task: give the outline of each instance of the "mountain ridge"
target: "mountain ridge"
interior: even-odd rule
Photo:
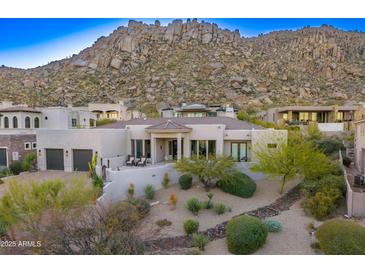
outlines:
[[[341,103],[364,100],[365,94],[365,32],[343,31],[327,25],[319,27],[306,27],[294,31],[290,30],[276,31],[250,38],[242,37],[239,32],[221,29],[218,25],[194,20],[174,20],[167,26],[161,26],[157,19],[154,25],[131,20],[127,27],[119,27],[108,36],[99,38],[93,45],[70,57],[31,69],[21,69],[0,67],[0,87],[2,98],[32,105],[66,105],[72,103],[80,105],[90,102],[115,102],[128,97],[139,107],[162,107],[183,102],[209,102],[232,103],[242,107],[251,106],[258,109],[272,105],[295,104],[320,104]]]

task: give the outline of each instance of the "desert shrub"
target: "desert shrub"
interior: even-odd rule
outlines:
[[[358,224],[353,221],[347,220],[342,220],[335,219],[326,222],[319,227],[316,233],[316,236],[319,242],[320,247],[323,252],[328,255],[365,255],[365,228]]]
[[[0,177],[0,185],[4,183],[4,182]]]
[[[228,207],[222,203],[218,203],[214,204],[214,210],[216,214],[221,215],[227,212],[231,211],[230,207]]]
[[[186,190],[191,188],[192,184],[192,176],[188,174],[186,174],[182,175],[179,179],[179,182],[181,189]]]
[[[268,232],[278,232],[282,230],[282,225],[279,221],[273,220],[265,220],[264,223],[266,226],[268,230]]]
[[[153,200],[155,196],[155,190],[153,186],[154,185],[147,185],[144,191],[145,193],[146,198],[150,200]]]
[[[4,236],[5,236],[5,235],[7,231],[7,225],[5,221],[0,217],[0,238]]]
[[[121,202],[114,207],[108,212],[108,216],[107,220],[109,224],[110,227],[112,227],[117,230],[124,231],[130,231],[137,223],[140,220],[141,216],[136,206],[130,203],[126,202]],[[117,225],[118,227],[115,226]]]
[[[199,248],[199,250],[203,251],[205,250],[205,246],[209,243],[209,239],[203,234],[197,233],[198,234],[193,234],[192,241],[192,246],[198,248]]]
[[[175,193],[171,193],[169,197],[168,203],[174,208],[176,205],[178,201],[178,198],[176,194]]]
[[[18,175],[22,172],[24,171],[22,167],[22,163],[19,161],[16,161],[12,162],[9,166],[9,168],[12,174],[17,175]]]
[[[134,197],[135,187],[134,189],[134,184],[131,183],[128,188],[127,193],[128,191],[128,198],[131,199]]]
[[[142,218],[147,215],[150,211],[151,206],[150,205],[145,199],[139,198],[131,198],[133,199],[129,199],[128,202],[129,203],[136,207],[138,211],[141,218]]]
[[[301,186],[302,192],[303,190],[306,195],[311,196],[315,195],[317,192],[326,187],[331,188],[339,189],[342,193],[345,193],[346,189],[344,182],[343,176],[329,175],[328,175],[318,179],[305,179]]]
[[[193,234],[197,232],[198,232],[199,226],[199,222],[195,220],[190,219],[186,220],[183,224],[183,225],[185,233],[189,235],[189,234]]]
[[[207,201],[203,201],[201,202],[203,210],[204,209],[209,209],[213,208],[213,204],[212,199],[214,195],[212,192],[208,192],[210,193],[207,193],[208,200]]]
[[[192,197],[194,198],[189,198],[186,203],[186,208],[190,211],[195,215],[199,214],[198,213],[203,207],[202,203],[196,198]]]
[[[0,171],[0,178],[7,177],[13,175],[9,168],[5,167],[6,168],[2,168]]]
[[[35,152],[31,152],[33,153],[28,153],[24,158],[21,163],[23,171],[36,171],[37,169],[37,156]]]
[[[116,122],[118,120],[113,119],[109,119],[107,118],[105,119],[97,120],[96,122],[96,126],[100,126]]]
[[[160,227],[170,226],[172,223],[172,222],[166,219],[162,219],[158,220],[155,222],[157,226],[158,225]]]
[[[319,220],[322,220],[332,214],[336,209],[337,204],[339,200],[342,196],[342,194],[340,190],[336,188],[325,187],[319,191],[313,196],[307,199],[305,203],[305,206],[314,217]]]
[[[341,149],[343,149],[343,144],[340,139],[334,138],[324,138],[326,139],[315,140],[314,143],[316,145],[326,154],[329,155],[335,153],[336,153]]]
[[[103,188],[104,184],[102,177],[96,174],[96,172],[94,172],[91,177],[92,183],[94,187],[101,189]]]
[[[237,217],[228,222],[226,229],[226,233],[227,245],[228,249],[231,253],[241,255],[254,253],[257,250],[265,243],[268,233],[267,227],[257,218],[250,216],[243,216]]]
[[[169,186],[170,181],[169,176],[169,174],[167,173],[165,173],[163,179],[162,184],[163,188],[167,189]]]
[[[217,186],[223,191],[231,194],[237,196],[244,198],[251,198],[256,190],[256,184],[250,177],[243,173],[239,172],[235,172],[231,177],[230,175],[230,179],[224,180],[220,180],[217,182]]]
[[[349,167],[351,163],[352,162],[350,158],[346,157],[343,157],[343,164],[344,166]]]

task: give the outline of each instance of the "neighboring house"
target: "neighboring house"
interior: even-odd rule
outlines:
[[[41,113],[40,111],[23,105],[15,106],[0,104],[0,167],[8,167],[12,162],[22,160],[25,156],[28,153],[36,150],[37,146],[36,137],[36,129],[41,128]]]
[[[274,108],[261,112],[256,116],[265,121],[275,123],[277,124],[284,123],[296,125],[306,125],[311,122],[317,122],[319,130],[324,132],[345,131],[353,130],[354,126],[353,122],[363,118],[363,107],[360,105],[352,105],[348,106],[287,106]]]
[[[78,170],[87,170],[87,165],[94,153],[98,155],[98,165],[115,169],[124,165],[129,154],[139,158],[143,155],[148,158],[148,162],[154,164],[168,161],[181,159],[182,157],[218,155],[230,156],[237,162],[248,162],[255,161],[255,149],[262,145],[266,149],[272,149],[276,147],[282,142],[287,142],[287,131],[270,129],[265,128],[242,121],[225,117],[215,117],[193,118],[184,117],[179,118],[139,119],[122,121],[92,129],[63,130],[43,129],[37,131],[38,149],[38,163],[41,170],[58,169],[67,171]]]
[[[142,118],[145,116],[139,111],[131,107],[129,102],[121,101],[117,104],[111,104],[105,103],[107,104],[99,103],[89,103],[87,109],[91,112],[96,114],[97,121],[98,120],[104,119],[108,119],[123,120],[121,121],[128,120]]]
[[[237,110],[232,107],[228,106],[214,105],[209,105],[209,106],[202,104],[187,104],[183,103],[180,107],[174,108],[170,107],[161,109],[160,113],[162,118],[166,118],[193,117],[223,117],[236,118],[236,114]]]
[[[22,160],[26,154],[37,149],[36,130],[41,128],[58,129],[85,128],[95,127],[96,121],[96,115],[88,111],[87,108],[63,107],[35,108],[31,108],[26,105],[13,105],[12,102],[5,101],[0,103],[0,167],[8,167],[12,162]]]
[[[361,174],[365,174],[365,119],[355,122],[355,134],[354,145],[355,161],[355,165],[357,169]]]
[[[88,128],[95,127],[97,118],[95,113],[90,112],[87,108],[83,107],[74,107],[71,106],[67,107],[52,107],[36,108],[42,112],[42,128],[66,129],[71,128]]]

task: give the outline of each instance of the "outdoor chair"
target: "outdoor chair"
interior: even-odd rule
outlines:
[[[134,157],[130,155],[129,154],[128,159],[126,162],[126,166],[131,166],[135,165],[135,157]]]
[[[137,166],[146,166],[147,158],[143,156],[142,156],[138,162],[137,161]]]

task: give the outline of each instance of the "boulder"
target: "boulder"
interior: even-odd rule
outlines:
[[[118,58],[113,58],[111,61],[110,65],[111,67],[119,70],[122,64],[122,60]]]

